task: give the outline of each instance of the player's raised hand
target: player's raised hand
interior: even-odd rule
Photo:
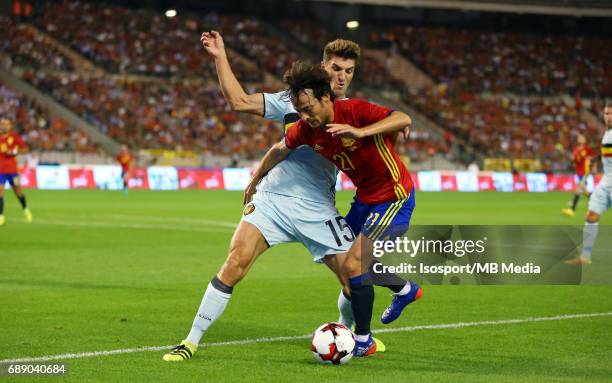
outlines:
[[[338,136],[341,137],[357,139],[361,138],[361,130],[350,125],[344,124],[336,124],[332,123],[326,125],[328,129],[326,131],[334,137]]]
[[[215,58],[219,57],[220,55],[225,54],[224,44],[223,40],[221,36],[218,32],[213,30],[214,31],[206,32],[202,33],[200,40],[203,46],[209,54]]]

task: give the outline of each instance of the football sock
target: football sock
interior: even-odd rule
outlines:
[[[338,322],[344,325],[350,329],[354,322],[350,297],[348,297],[343,289],[342,289],[338,297],[338,303],[339,317]]]
[[[403,288],[394,295],[402,296],[408,294],[411,290],[411,285],[408,281]]]
[[[582,256],[587,258],[591,257],[593,246],[598,233],[598,222],[593,223],[586,221],[584,225],[583,232],[583,247]]]
[[[23,209],[26,209],[27,207],[27,205],[25,195],[20,196],[22,197],[18,197],[19,200]]]
[[[372,315],[374,298],[374,289],[368,274],[360,275],[349,279],[353,315],[355,322],[355,334],[360,335],[368,335],[370,332],[371,319]]]
[[[4,214],[3,213],[4,207],[4,198],[2,197],[0,197],[0,215]]]
[[[574,210],[575,212],[580,196],[579,194],[575,194],[574,197],[572,204],[572,210]]]
[[[197,313],[194,319],[191,330],[186,339],[197,346],[205,332],[210,326],[214,322],[222,315],[231,297],[233,287],[227,286],[215,276],[208,286],[204,295]]]
[[[374,265],[380,262],[374,261],[370,266],[369,270],[372,281],[374,285],[388,288],[396,294],[401,295],[400,293],[405,286],[408,285],[407,281],[393,273],[385,272],[380,273],[374,272]]]
[[[355,340],[359,342],[366,342],[369,338],[369,334],[365,335],[355,335]]]

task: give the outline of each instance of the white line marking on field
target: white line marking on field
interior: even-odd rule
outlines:
[[[224,227],[203,226],[197,227],[189,227],[178,225],[145,224],[129,223],[124,223],[116,222],[118,223],[93,222],[71,221],[50,220],[42,219],[36,219],[35,224],[48,225],[75,226],[85,227],[112,228],[139,229],[158,229],[182,231],[195,232],[223,232],[230,233],[234,230]]]
[[[612,316],[612,312],[603,312],[601,313],[571,314],[548,317],[535,317],[519,319],[496,320],[472,322],[463,322],[443,324],[423,325],[384,329],[372,330],[373,333],[405,332],[422,330],[453,329],[471,327],[516,324],[586,318]],[[155,346],[88,352],[63,354],[35,357],[30,357],[0,360],[0,364],[5,363],[19,363],[40,362],[56,360],[77,359],[90,357],[105,356],[121,354],[156,351],[168,350],[176,345],[170,345],[168,346]],[[242,345],[306,339],[310,338],[312,334],[305,335],[274,337],[269,337],[200,344],[200,347],[214,347],[219,346]]]
[[[139,219],[146,220],[156,220],[164,222],[172,222],[188,224],[198,224],[220,226],[226,227],[230,228],[235,229],[239,222],[232,222],[199,218],[187,218],[167,216],[143,215],[100,215],[100,217],[105,218],[117,218],[127,220],[135,220]]]

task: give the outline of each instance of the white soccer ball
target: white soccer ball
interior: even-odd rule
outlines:
[[[312,338],[311,346],[311,350],[315,359],[321,363],[328,364],[343,364],[347,362],[352,358],[355,345],[354,335],[352,331],[341,323],[331,322],[322,325],[316,329]]]

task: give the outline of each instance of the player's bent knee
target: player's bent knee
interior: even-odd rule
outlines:
[[[586,221],[590,223],[595,223],[599,221],[600,215],[594,212],[589,210],[586,217]]]

